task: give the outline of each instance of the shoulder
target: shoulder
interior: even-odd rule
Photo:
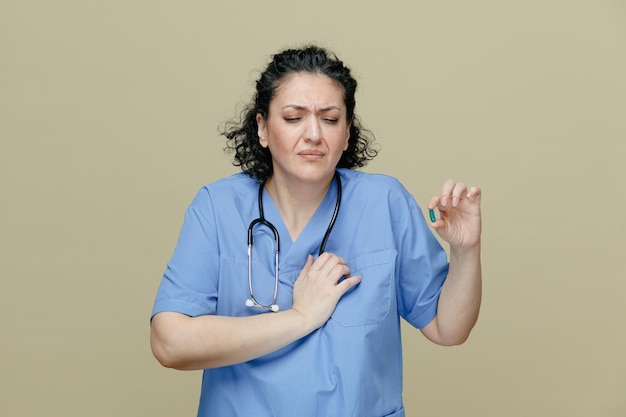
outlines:
[[[240,172],[220,179],[214,182],[204,185],[203,188],[210,192],[217,191],[221,191],[238,190],[242,188],[246,189],[251,188],[258,189],[259,184],[258,180],[242,172]]]
[[[258,192],[259,182],[255,179],[244,173],[238,173],[206,184],[201,187],[196,194],[190,206],[203,206],[219,204],[222,202],[233,202],[249,196]]]
[[[399,180],[391,176],[383,174],[367,173],[359,171],[344,170],[340,171],[345,199],[345,200],[351,204],[372,209],[375,207],[384,208],[394,214],[418,211],[419,207],[413,196],[404,186]]]
[[[258,180],[244,173],[237,173],[230,176],[222,178],[213,182],[203,185],[198,192],[198,194],[207,194],[217,196],[230,196],[242,193],[247,193],[254,190],[257,191],[259,186]]]
[[[408,194],[408,192],[398,179],[389,175],[374,173],[367,173],[359,171],[344,169],[340,169],[339,172],[345,189],[350,190],[363,191],[369,194],[378,194],[383,193],[387,194],[391,193]]]

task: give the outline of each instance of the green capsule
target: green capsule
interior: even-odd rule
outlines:
[[[435,213],[433,209],[429,209],[429,214],[431,222],[435,222],[436,220],[436,218]]]

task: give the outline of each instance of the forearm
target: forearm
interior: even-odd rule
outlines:
[[[350,276],[350,270],[343,259],[326,251],[315,260],[310,255],[293,287],[293,304],[289,310],[254,315],[243,317],[233,317],[210,315],[191,317],[179,313],[167,312],[158,313],[152,318],[151,333],[151,344],[154,355],[164,366],[182,370],[204,369],[225,366],[245,362],[275,351],[305,336],[325,323],[333,312],[340,297],[347,291],[361,281],[361,276]]]
[[[478,318],[482,294],[482,279],[480,255],[480,244],[472,248],[451,248],[449,273],[442,289],[438,305],[438,313],[430,328],[430,333],[426,336],[436,343],[443,345],[457,345],[463,343],[468,337]]]
[[[197,370],[230,365],[247,361],[275,351],[304,336],[313,330],[305,324],[300,314],[292,309],[283,312],[262,314],[246,317],[228,317],[211,315],[192,317],[177,313],[159,313],[153,319],[151,329],[151,346],[154,354],[161,364],[167,367],[183,370]]]

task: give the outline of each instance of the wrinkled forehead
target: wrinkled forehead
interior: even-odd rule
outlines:
[[[295,86],[309,85],[314,82],[324,81],[328,82],[328,85],[334,87],[341,97],[344,105],[345,105],[345,89],[343,85],[340,81],[336,80],[321,72],[313,72],[299,71],[290,73],[282,77],[275,82],[275,85],[271,100],[286,90]]]

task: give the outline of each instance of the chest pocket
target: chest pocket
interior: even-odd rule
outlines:
[[[384,320],[389,313],[393,299],[392,294],[394,278],[394,250],[385,250],[377,252],[366,254],[347,262],[352,275],[359,275],[363,278],[360,283],[347,292],[339,301],[331,318],[343,326],[356,326],[377,324]]]

